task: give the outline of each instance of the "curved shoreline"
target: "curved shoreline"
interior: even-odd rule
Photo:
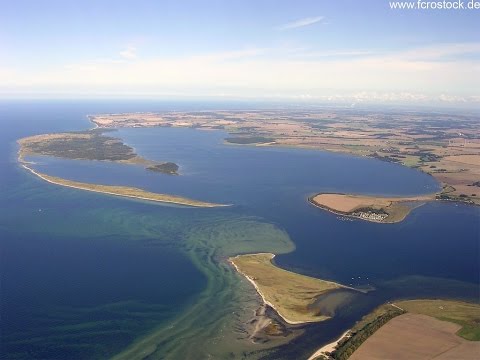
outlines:
[[[176,204],[184,206],[208,208],[232,206],[228,204],[220,204],[204,202],[167,194],[155,193],[136,188],[124,186],[118,186],[100,185],[87,183],[83,183],[50,176],[36,171],[31,168],[22,162],[21,166],[36,176],[49,183],[66,187],[103,194],[149,201],[155,202]],[[95,186],[105,188],[116,188],[124,191],[137,192],[145,193],[145,196],[134,195],[132,194],[98,189],[92,188]]]
[[[238,273],[242,275],[252,284],[264,303],[265,304],[269,306],[276,311],[279,316],[288,323],[292,323],[288,319],[283,317],[278,311],[273,304],[268,301],[257,285],[253,279],[239,269],[239,268],[234,262],[232,258],[231,258],[227,260],[229,261],[229,263],[233,266]],[[275,256],[275,254],[272,255]]]
[[[310,319],[294,320],[285,315],[282,310],[267,299],[267,297],[260,288],[253,277],[243,272],[240,268],[233,260],[238,259],[244,256],[263,256],[261,255],[271,256],[270,263],[275,269],[286,272],[294,276],[311,278],[311,280],[320,282],[331,287],[330,289],[321,290],[327,294],[332,288],[341,289],[347,289],[361,292],[363,291],[331,281],[310,277],[280,268],[274,264],[272,261],[276,255],[272,253],[264,252],[263,253],[245,254],[235,256],[228,259],[229,263],[233,266],[238,273],[242,275],[252,284],[264,303],[270,307],[287,323],[291,325],[299,325],[323,321],[328,319],[331,317],[322,315],[314,319]]]
[[[264,304],[269,306],[270,307],[287,323],[293,325],[297,325],[312,322],[316,322],[314,321],[304,321],[302,322],[289,319],[282,314],[280,312],[272,303],[267,300],[265,296],[259,288],[255,281],[248,275],[241,271],[238,266],[234,263],[233,259],[236,257],[241,256],[239,255],[236,256],[228,260],[238,273],[244,276],[254,287],[257,292],[261,298]],[[272,259],[277,255],[270,253],[256,253],[259,254],[266,254],[273,255]]]
[[[366,204],[350,211],[342,211],[317,202],[314,197],[321,195],[356,196],[370,197],[365,195],[337,193],[318,193],[308,197],[307,200],[311,205],[334,214],[360,220],[377,223],[388,224],[399,223],[406,219],[411,211],[427,202],[436,201],[435,194],[413,196],[411,197],[387,197],[383,198],[386,201],[391,201],[390,205],[386,206],[380,206],[380,210],[384,211],[384,213],[388,215],[382,220],[354,215],[357,210],[358,212],[361,208],[372,206]],[[391,207],[398,206],[402,203],[410,203],[410,206],[401,214],[396,214],[396,216],[392,216],[392,214],[386,210]],[[381,196],[371,196],[372,199],[382,199]]]

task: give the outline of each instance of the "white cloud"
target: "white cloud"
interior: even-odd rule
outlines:
[[[288,56],[289,50],[266,48],[250,48],[233,51],[164,58],[118,60],[99,59],[58,68],[24,69],[11,69],[0,71],[0,90],[4,92],[12,91],[43,91],[74,92],[87,90],[114,95],[121,94],[178,94],[203,95],[222,94],[234,97],[253,97],[264,98],[269,96],[286,98],[295,97],[316,100],[326,99],[330,101],[348,99],[355,102],[370,101],[386,102],[390,101],[421,102],[435,101],[452,102],[473,101],[478,94],[478,76],[473,75],[480,73],[480,62],[475,58],[459,57],[454,61],[450,55],[459,54],[460,49],[469,53],[477,48],[478,44],[449,44],[436,47],[414,48],[399,52],[368,53],[361,51],[340,51],[334,50],[312,53],[316,56],[308,56],[307,52],[297,57]],[[429,54],[428,59],[423,55],[419,58],[414,54]],[[438,61],[439,56],[443,59],[446,55],[449,60]],[[333,62],[330,56],[338,56]]]
[[[137,58],[137,51],[136,47],[132,46],[128,46],[128,47],[119,53],[119,55],[123,58],[128,60],[132,60]]]
[[[441,94],[438,98],[439,101],[451,103],[463,103],[472,101],[476,101],[475,97],[468,97],[468,98],[460,96],[451,95],[445,94]]]
[[[265,54],[272,49],[266,48],[247,48],[243,49],[231,51],[217,52],[205,54],[201,54],[192,56],[193,59],[204,61],[208,60],[211,61],[220,61],[235,60],[255,57],[259,55]]]
[[[281,94],[267,95],[266,97],[270,99],[288,99],[309,102],[316,102],[337,104],[344,103],[350,104],[371,103],[382,104],[380,103],[389,104],[393,103],[402,104],[442,104],[473,104],[480,103],[480,96],[463,96],[443,94],[439,95],[429,95],[421,93],[401,92],[360,91],[348,94],[342,94],[318,95],[307,93],[294,94],[287,96]]]
[[[304,18],[291,22],[285,24],[280,26],[279,29],[284,30],[299,28],[315,24],[316,23],[320,22],[326,18],[323,16],[318,16],[316,17],[310,17]]]
[[[299,58],[307,59],[312,58],[327,58],[348,57],[355,57],[366,56],[374,54],[374,53],[370,51],[360,50],[326,50],[324,51],[297,52],[293,54],[294,57]]]

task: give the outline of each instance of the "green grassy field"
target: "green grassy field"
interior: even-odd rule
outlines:
[[[404,309],[408,312],[422,314],[434,317],[440,320],[452,322],[461,325],[462,327],[457,334],[463,338],[472,341],[480,341],[480,305],[478,304],[467,303],[458,301],[436,300],[410,300],[398,302],[395,304]]]

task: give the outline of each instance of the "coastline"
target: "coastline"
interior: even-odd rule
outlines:
[[[256,282],[255,279],[248,275],[244,272],[235,264],[234,260],[242,256],[249,255],[264,255],[271,256],[271,260],[276,256],[275,254],[266,252],[261,253],[249,254],[238,255],[230,258],[228,260],[232,265],[238,273],[245,277],[253,286],[261,298],[264,304],[270,307],[287,323],[291,325],[299,325],[311,323],[315,323],[323,321],[328,319],[331,317],[325,316],[312,320],[305,319],[300,321],[298,320],[294,320],[286,316],[280,309],[267,299],[265,295],[260,288]],[[340,284],[331,281],[314,278],[327,284],[334,286],[335,288],[346,289],[362,292],[362,291],[357,289]],[[295,275],[302,276],[304,275],[291,272]],[[272,262],[272,266],[273,266],[279,269]]]
[[[438,175],[443,173],[430,172],[423,168],[413,167],[403,163],[391,163],[413,170],[418,171],[435,179],[441,187],[441,190],[432,194],[435,197],[429,201],[443,201],[476,206],[480,206],[480,203],[477,198],[468,197],[464,198],[459,197],[451,198],[442,198],[442,195],[447,195],[458,190],[453,186],[438,178]],[[225,142],[226,145],[232,145],[248,147],[263,147],[291,149],[298,149],[318,151],[340,155],[362,158],[375,159],[379,161],[385,161],[370,155],[361,155],[346,151],[342,151],[326,148],[319,148],[315,146],[305,145],[299,145],[275,143],[253,144],[234,144]],[[337,213],[333,212],[338,215],[348,216],[347,214]],[[446,189],[450,189],[447,192]],[[313,202],[312,205],[316,205]]]
[[[318,357],[328,352],[328,353],[333,351],[336,347],[340,341],[341,341],[348,336],[351,331],[351,329],[349,329],[346,331],[336,340],[323,346],[310,356],[307,360],[314,360]]]
[[[23,162],[21,162],[21,166],[36,176],[49,183],[61,186],[87,191],[121,197],[125,197],[130,198],[155,202],[175,204],[184,206],[208,208],[232,206],[228,204],[218,204],[205,202],[183,198],[171,195],[156,193],[150,193],[153,195],[157,196],[157,198],[121,193],[90,188],[89,186],[101,186],[108,187],[108,185],[100,185],[83,183],[67,180],[65,182],[55,181],[57,178],[40,173],[29,167]],[[123,188],[143,191],[148,194],[149,192],[140,189],[124,187]],[[69,184],[66,182],[71,182],[84,185],[84,186]],[[171,198],[176,198],[176,200],[172,200]]]
[[[238,255],[228,260],[232,265],[238,273],[245,277],[254,287],[257,292],[261,298],[264,304],[269,306],[270,307],[287,323],[293,325],[298,325],[302,324],[316,322],[314,321],[302,321],[302,322],[289,319],[279,312],[279,310],[272,303],[267,300],[262,292],[259,288],[258,286],[252,278],[240,270],[236,264],[233,261],[234,258],[240,256]],[[264,254],[273,255],[272,260],[276,255],[272,253],[256,253],[259,254]]]
[[[413,119],[404,114],[398,115],[405,119],[408,126],[393,131],[385,126],[378,114],[367,114],[360,117],[348,111],[340,118],[333,116],[337,113],[327,109],[312,109],[301,114],[291,113],[286,109],[254,110],[243,109],[248,126],[245,130],[235,113],[230,110],[215,109],[204,113],[184,111],[138,112],[109,113],[89,115],[89,120],[100,128],[111,128],[160,127],[164,126],[185,127],[194,127],[204,130],[222,129],[232,136],[243,140],[254,137],[267,137],[273,140],[269,142],[253,143],[239,141],[234,145],[295,148],[301,148],[375,159],[410,168],[431,176],[441,185],[449,185],[452,189],[447,193],[441,190],[437,193],[438,199],[480,205],[480,190],[470,187],[478,178],[479,164],[475,165],[470,160],[464,163],[473,166],[466,172],[463,160],[456,161],[450,157],[460,158],[465,155],[472,156],[480,155],[476,150],[480,148],[476,143],[467,150],[457,143],[464,134],[476,135],[475,127],[460,116],[458,124],[452,124],[450,130],[442,129],[441,143],[430,144],[426,138],[410,138],[409,131],[422,131],[423,127],[429,126],[428,119],[424,114],[419,114],[417,119]],[[392,139],[388,148],[382,135],[387,131]],[[451,146],[454,151],[451,156],[441,149]],[[337,128],[343,129],[342,134],[335,136],[331,134]],[[326,118],[331,121],[317,125],[318,118]],[[450,114],[441,114],[442,120],[449,121]],[[366,143],[358,143],[357,139],[364,139]],[[405,141],[410,145],[417,147],[405,147]]]

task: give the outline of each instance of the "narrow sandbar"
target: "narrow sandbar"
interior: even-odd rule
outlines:
[[[65,179],[44,174],[36,171],[24,164],[22,166],[33,174],[50,183],[63,186],[88,191],[124,197],[150,201],[175,204],[193,207],[202,207],[207,208],[228,206],[230,205],[219,204],[200,201],[173,195],[150,192],[139,188],[124,186],[118,186],[94,184],[75,181]]]

